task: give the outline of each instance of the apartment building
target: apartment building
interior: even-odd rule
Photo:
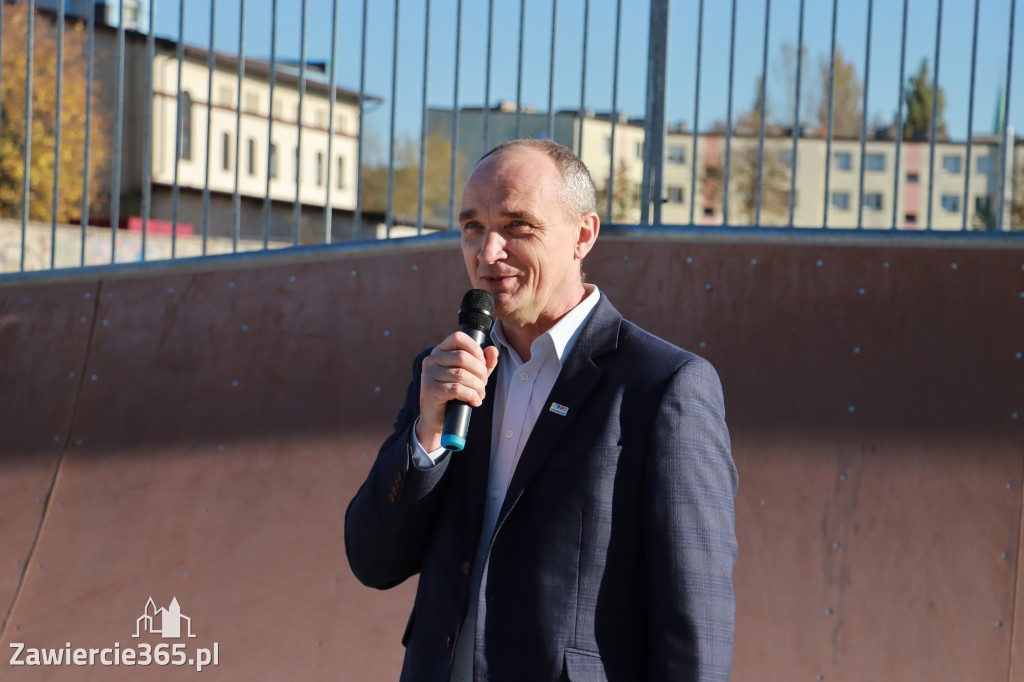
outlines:
[[[831,142],[805,132],[796,145],[796,183],[792,182],[794,152],[791,132],[769,127],[762,147],[758,135],[712,133],[696,136],[678,125],[669,129],[666,137],[661,216],[664,224],[753,225],[757,217],[756,194],[758,166],[762,168],[761,226],[788,226],[792,202],[792,226],[885,229],[893,227],[893,205],[896,201],[896,226],[901,229],[924,229],[929,221],[928,201],[931,184],[931,227],[938,230],[962,229],[965,179],[967,183],[967,227],[972,230],[995,220],[1001,179],[1001,139],[996,136],[975,136],[968,160],[966,143],[936,141],[934,163],[927,141],[902,141],[897,178],[895,139],[867,139],[862,153],[860,140],[836,139]],[[606,215],[605,190],[614,174],[613,222],[636,223],[639,219],[645,133],[642,121],[616,117],[614,148],[611,117],[592,112],[562,111],[555,113],[553,139],[580,152],[601,195],[599,210]],[[460,109],[458,147],[473,162],[493,146],[516,136],[515,103],[503,102],[487,111],[488,140],[483,139],[484,110],[477,108]],[[524,137],[547,137],[548,115],[528,108],[519,115],[519,134]],[[452,113],[450,109],[431,109],[430,127],[451,136]],[[726,193],[723,185],[728,149],[728,213],[723,210]],[[1009,155],[1007,169],[1013,168],[1014,155]]]

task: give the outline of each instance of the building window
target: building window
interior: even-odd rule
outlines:
[[[669,204],[680,205],[684,203],[684,191],[682,187],[678,186],[669,186],[667,189],[667,200]]]
[[[247,169],[249,176],[256,176],[256,165],[257,161],[256,156],[256,142],[254,138],[250,137],[247,141],[248,162]]]
[[[231,170],[231,134],[227,132],[222,134],[222,165],[221,163],[222,170],[227,171]]]
[[[975,211],[982,214],[988,213],[992,208],[992,197],[988,196],[975,196]]]
[[[850,194],[847,192],[833,192],[831,198],[832,207],[838,210],[849,210],[850,206]]]
[[[942,158],[942,168],[945,173],[952,174],[960,174],[961,170],[962,158],[958,155],[944,155]]]
[[[323,153],[318,151],[315,157],[316,166],[315,169],[315,179],[317,187],[322,187],[324,182],[323,173],[324,175],[324,157]]]
[[[907,183],[919,183],[919,174],[915,172],[908,172],[906,177]]]
[[[269,177],[272,179],[276,179],[278,175],[278,164],[277,145],[272,143],[269,146],[268,158],[269,172]]]
[[[863,204],[864,208],[870,211],[881,211],[883,206],[881,193],[864,193]]]
[[[672,164],[682,165],[686,163],[685,156],[685,151],[684,147],[676,145],[668,146],[667,155],[667,161]]]
[[[272,104],[273,108],[272,114],[280,119],[283,111],[283,105],[280,97],[275,97]]]
[[[977,158],[977,172],[980,174],[991,175],[994,171],[994,161],[992,157],[987,156]]]
[[[179,100],[181,127],[180,134],[180,146],[178,152],[178,159],[191,160],[192,156],[192,98],[186,90],[185,92],[179,92]]]
[[[916,226],[917,222],[917,215],[913,213],[909,213],[905,214],[905,224],[912,226]]]
[[[785,149],[778,152],[778,157],[779,163],[787,167],[793,167],[793,156],[792,149]]]
[[[834,152],[834,159],[836,170],[847,171],[852,170],[852,154],[849,152]]]
[[[345,185],[344,178],[344,157],[341,156],[337,157],[336,170],[336,189],[344,189]]]
[[[244,104],[246,112],[257,112],[259,108],[259,98],[257,93],[253,92],[244,92]]]
[[[314,115],[315,121],[316,126],[326,129],[328,125],[328,111],[322,108],[317,108]]]
[[[217,90],[218,94],[218,104],[225,106],[231,106],[233,103],[233,88],[229,85],[220,85]]]
[[[635,144],[634,150],[635,158],[639,160],[643,158],[643,142],[638,140]]]
[[[612,152],[612,144],[610,136],[606,136],[604,139],[605,154],[610,156]]]
[[[949,213],[954,213],[959,212],[960,206],[959,207],[960,196],[955,194],[943,194],[940,200],[940,204],[943,211]]]
[[[865,169],[869,171],[885,171],[885,158],[884,154],[878,153],[874,153],[865,155]]]
[[[342,114],[338,114],[335,118],[335,132],[347,132],[347,118]]]

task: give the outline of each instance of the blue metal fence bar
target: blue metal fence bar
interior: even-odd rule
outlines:
[[[116,114],[114,149],[114,164],[111,197],[112,204],[110,225],[111,235],[111,263],[116,262],[116,241],[120,218],[120,200],[121,186],[124,104],[125,66],[125,28],[123,18],[123,7],[119,7],[117,35],[117,64],[116,71],[117,77]]]
[[[210,220],[210,205],[211,201],[210,184],[210,172],[211,160],[210,156],[211,144],[211,127],[213,108],[213,76],[215,69],[215,16],[216,0],[210,0],[209,35],[209,49],[207,59],[207,110],[205,140],[204,167],[202,242],[202,256],[207,254]],[[172,255],[176,246],[177,224],[172,227]]]
[[[800,103],[804,41],[803,37],[804,33],[805,1],[800,0],[798,27],[798,39],[796,63],[796,75],[794,109],[794,126],[791,155],[790,174],[790,190],[788,199],[789,207],[788,227],[793,228],[794,220],[796,197],[796,181],[798,166],[798,142],[801,134]]]
[[[693,124],[691,163],[690,212],[690,223],[692,226],[695,222],[696,193],[698,168],[698,141],[700,136],[699,125],[699,113],[701,74],[704,0],[699,0],[698,7],[695,86]]]
[[[25,256],[27,240],[27,224],[30,207],[30,182],[32,134],[33,71],[35,5],[34,0],[28,0],[27,17],[27,41],[25,103],[25,128],[24,135],[25,143],[23,161],[22,204],[21,226],[20,271],[25,271]]]
[[[555,73],[556,49],[557,23],[558,0],[552,0],[552,12],[551,43],[549,69],[548,106],[547,119],[547,135],[548,139],[554,139],[554,95]],[[582,115],[579,123],[581,131],[582,129]]]
[[[943,0],[938,0],[936,27],[935,56],[934,76],[932,82],[932,103],[930,124],[929,145],[930,149],[929,156],[929,176],[927,206],[927,221],[926,230],[932,230],[934,174],[935,168],[936,123],[938,114],[939,69]]]
[[[184,114],[183,107],[184,101],[182,83],[182,70],[184,58],[184,42],[183,38],[185,7],[185,0],[179,0],[178,42],[176,49],[176,87],[175,139],[173,165],[172,208],[172,235],[176,236],[179,219],[179,204],[180,198],[179,175],[180,160],[182,156],[183,118]],[[172,239],[172,259],[176,254],[176,239]],[[187,104],[191,105],[191,98]]]
[[[660,225],[663,193],[663,175],[665,159],[666,121],[666,93],[668,54],[669,0],[652,0],[650,8],[648,52],[648,61],[643,179],[641,186],[641,221],[649,224],[649,209],[653,203],[653,213],[651,220]]]
[[[488,7],[488,21],[486,55],[485,78],[485,93],[483,109],[483,144],[482,148],[485,154],[489,149],[489,123],[491,80],[492,49],[493,37],[493,12],[494,0],[489,0]]]
[[[399,35],[400,0],[395,0],[394,5],[393,51],[392,60],[391,101],[389,128],[389,154],[386,217],[386,231],[385,236],[390,239],[394,220],[394,192],[395,149],[396,106],[397,92],[398,57]]]
[[[356,239],[362,239],[362,231],[363,155],[365,100],[366,70],[368,0],[363,0],[362,11],[362,20],[360,72],[358,105],[359,109],[357,139],[357,164],[356,173],[357,177],[356,190],[355,225],[355,233]]]
[[[584,0],[584,7],[583,30],[582,42],[580,107],[579,114],[579,123],[576,152],[578,157],[582,155],[582,146],[584,125],[583,125],[586,115],[585,99],[586,89],[589,24],[590,0]]]
[[[729,190],[732,130],[733,96],[735,52],[736,16],[737,1],[732,0],[730,39],[730,47],[727,104],[726,137],[723,182],[723,224],[729,225]]]
[[[274,164],[280,164],[280,154],[272,152],[275,148],[273,143],[274,105],[274,98],[276,83],[276,38],[277,0],[271,0],[271,29],[270,46],[268,110],[267,137],[267,156],[263,214],[263,248],[268,250],[271,225],[272,202],[270,194],[270,186],[274,168]]]
[[[234,180],[232,200],[232,252],[237,252],[240,238],[241,200],[239,188],[239,182],[241,162],[241,122],[243,103],[243,87],[245,76],[245,16],[246,0],[239,0],[239,36],[237,66],[237,85],[235,113],[235,131],[233,163],[234,169]]]
[[[152,114],[153,92],[153,69],[155,50],[155,36],[152,19],[149,23],[146,45],[146,99],[144,108],[145,114],[142,179],[142,215],[141,256],[142,260],[146,260],[146,255],[149,218],[151,210],[152,190],[151,180],[152,174]],[[152,17],[156,12],[157,0],[151,0],[150,11]]]
[[[1005,225],[1004,217],[1005,205],[1007,155],[1012,151],[1008,137],[1009,117],[1009,107],[1011,91],[1013,48],[1015,29],[1015,14],[1016,4],[1015,0],[1010,0],[1010,15],[1005,90],[1003,105],[1002,120],[1003,128],[1001,138],[1000,188],[998,206],[998,231],[1013,230],[1012,220],[1010,225]]]
[[[302,208],[301,200],[302,154],[303,108],[306,84],[306,41],[307,19],[307,0],[302,0],[301,9],[299,82],[299,92],[296,112],[297,139],[295,152],[293,161],[295,165],[295,200],[293,206],[293,246],[298,246],[300,238],[300,227]]]
[[[975,83],[977,60],[977,46],[980,0],[975,0],[972,43],[971,72],[969,90],[967,134],[965,161],[964,188],[962,212],[962,230],[966,230],[968,223],[968,212],[969,190],[971,171],[971,158],[973,130]]]
[[[89,12],[87,20],[87,45],[85,123],[83,151],[83,182],[82,205],[80,224],[80,258],[79,265],[84,267],[86,252],[86,232],[89,221],[90,167],[92,108],[92,101],[94,70],[95,33],[95,12]],[[2,9],[0,9],[0,25],[2,25]]]
[[[865,44],[865,59],[862,116],[860,143],[860,160],[858,194],[857,229],[863,229],[863,224],[864,185],[867,131],[867,123],[869,108],[868,102],[870,70],[871,38],[873,11],[873,0],[868,0],[867,21]]]
[[[336,68],[337,50],[338,0],[334,0],[332,10],[331,55],[330,60],[328,118],[328,137],[325,178],[326,182],[324,217],[324,243],[329,245],[332,241],[333,223],[332,180],[333,145],[335,133],[335,113],[337,93],[337,72]],[[338,183],[343,182],[341,173],[343,169],[338,167]]]
[[[425,193],[426,151],[428,133],[427,123],[428,119],[428,82],[430,11],[431,1],[426,0],[425,5],[424,37],[423,74],[421,112],[421,128],[419,158],[418,194],[417,205],[417,235],[422,235],[423,231]]]
[[[834,117],[835,79],[836,45],[836,37],[838,10],[838,0],[833,0],[830,58],[829,73],[828,114],[826,144],[826,156],[824,186],[824,203],[822,223],[822,229],[828,228],[828,220],[831,197],[830,196],[830,182],[831,170],[833,163],[832,152]]]
[[[615,177],[616,133],[618,114],[617,107],[618,93],[619,65],[621,34],[621,22],[622,0],[617,0],[616,6],[615,32],[613,61],[612,102],[610,115],[609,164],[608,180],[606,184],[607,218],[609,223],[614,223],[613,204]]]
[[[767,76],[767,72],[771,0],[766,0],[764,33],[763,40],[762,68],[758,95],[760,108],[759,119],[759,130],[758,153],[755,204],[755,225],[761,225],[763,187],[764,146],[765,134],[765,118],[766,114],[765,97],[765,84]]]
[[[459,83],[461,59],[462,0],[457,0],[456,16],[455,61],[453,91],[452,125],[449,190],[448,223],[448,230],[454,230],[455,212],[456,178],[457,170],[459,131]]]
[[[55,109],[54,155],[51,212],[51,237],[50,270],[55,268],[58,205],[61,150],[61,128],[64,62],[64,44],[65,4],[64,0],[58,0],[58,32]]]
[[[515,132],[515,137],[519,139],[522,135],[522,95],[523,73],[523,54],[525,31],[525,0],[520,0],[519,38],[517,76],[516,97]]]
[[[908,0],[903,0],[902,21],[901,51],[899,77],[899,93],[897,103],[896,141],[894,166],[892,210],[892,222],[891,229],[897,229],[897,222],[899,198],[899,190],[901,167],[901,150],[903,135],[904,84],[905,74],[907,31],[907,18]]]

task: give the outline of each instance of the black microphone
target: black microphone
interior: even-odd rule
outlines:
[[[482,346],[494,323],[494,302],[492,296],[486,291],[479,289],[471,289],[463,297],[458,316],[460,330],[472,338],[478,344]],[[456,400],[450,402],[446,410],[445,418],[441,441],[442,446],[449,451],[461,451],[465,447],[472,408],[465,402]]]

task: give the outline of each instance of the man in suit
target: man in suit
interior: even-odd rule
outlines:
[[[586,166],[567,148],[545,140],[517,140],[500,145],[477,164],[465,186],[460,215],[463,254],[472,286],[492,293],[498,320],[484,349],[459,331],[415,359],[412,382],[394,428],[345,516],[346,551],[354,574],[365,584],[385,590],[419,573],[418,594],[402,641],[407,650],[401,680],[445,681],[646,680],[728,680],[731,662],[735,607],[732,579],[737,553],[734,526],[735,468],[732,460],[719,378],[709,363],[652,335],[623,319],[596,286],[583,282],[582,263],[598,237],[595,191]],[[465,450],[450,454],[439,445],[446,405],[456,398],[475,406]]]

